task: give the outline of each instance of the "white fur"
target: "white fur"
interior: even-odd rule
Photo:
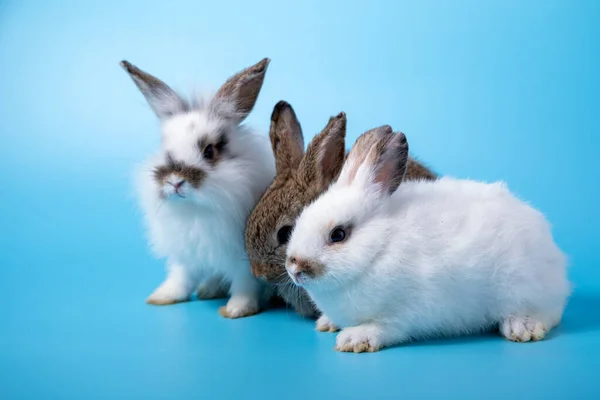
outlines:
[[[326,316],[324,320],[345,328],[337,337],[337,348],[346,351],[370,351],[409,340],[441,335],[454,335],[477,332],[500,324],[501,331],[509,340],[524,341],[542,338],[547,331],[559,323],[570,289],[566,274],[566,259],[554,243],[549,225],[542,214],[512,195],[503,183],[488,184],[474,181],[443,178],[436,181],[404,182],[392,196],[384,194],[368,175],[368,168],[362,165],[353,183],[341,179],[300,215],[288,246],[288,257],[325,264],[324,274],[313,278],[302,276],[301,284]],[[354,227],[344,243],[328,244],[328,237],[333,227],[350,223]],[[288,273],[294,267],[288,259]]]
[[[152,156],[136,174],[139,197],[144,214],[151,246],[156,256],[167,259],[167,279],[149,298],[149,302],[162,303],[185,301],[195,290],[200,289],[202,296],[219,293],[219,288],[209,286],[221,284],[219,277],[227,284],[231,283],[230,292],[232,297],[227,306],[228,313],[234,316],[258,310],[258,301],[263,286],[252,275],[244,247],[244,230],[247,217],[275,175],[274,161],[268,138],[262,135],[258,135],[228,118],[221,118],[209,108],[200,108],[166,118],[162,124],[162,143],[160,152]],[[161,185],[155,179],[153,173],[155,167],[164,163],[167,152],[177,161],[198,167],[206,172],[206,176],[200,187],[196,189],[185,183],[177,196],[172,185]],[[221,160],[213,167],[204,160],[197,144],[201,138],[216,138],[221,129],[226,131],[228,140],[227,151],[231,156]],[[180,179],[176,175],[167,179],[173,184]]]

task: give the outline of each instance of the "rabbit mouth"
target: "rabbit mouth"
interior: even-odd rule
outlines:
[[[291,255],[286,262],[286,271],[291,280],[298,286],[304,286],[316,280],[320,279],[325,272],[325,266],[317,260],[307,258],[303,258]]]
[[[290,271],[288,268],[287,275],[290,281],[297,286],[301,287],[305,287],[312,283],[316,278],[311,274],[307,272],[301,271]]]
[[[290,275],[290,277],[293,283],[298,286],[302,286],[307,283],[305,282],[309,279],[308,278],[305,274],[299,273],[301,274],[294,274]]]

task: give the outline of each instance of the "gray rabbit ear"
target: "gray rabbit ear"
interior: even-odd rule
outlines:
[[[402,181],[406,171],[409,153],[409,148],[408,143],[404,134],[400,132],[392,134],[394,135],[387,140],[383,139],[374,144],[369,152],[365,162],[371,171],[372,177],[372,181],[377,184],[378,190],[383,194],[391,195],[398,188]]]
[[[140,90],[155,113],[161,120],[168,118],[176,114],[187,111],[189,108],[188,104],[173,90],[163,82],[157,78],[143,71],[127,61],[123,60],[120,64],[128,73],[134,82]]]
[[[275,106],[271,116],[270,137],[272,147],[276,162],[276,169],[278,174],[284,173],[298,167],[304,155],[304,143],[302,129],[294,111],[290,104],[284,101],[280,101]]]
[[[255,104],[263,84],[265,74],[271,59],[265,58],[256,64],[241,71],[230,78],[226,82],[216,93],[211,103],[212,111],[225,118],[231,119],[238,123],[242,122],[246,118],[253,108]]]

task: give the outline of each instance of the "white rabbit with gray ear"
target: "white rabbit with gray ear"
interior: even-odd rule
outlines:
[[[186,101],[163,82],[125,61],[121,62],[161,121],[162,133],[160,150],[149,159],[137,175],[140,202],[143,210],[151,244],[157,256],[167,258],[167,279],[146,299],[149,304],[162,305],[186,301],[195,290],[200,298],[222,297],[228,289],[231,296],[227,304],[218,311],[225,317],[234,318],[252,315],[259,311],[261,297],[268,295],[266,287],[252,275],[244,248],[244,230],[248,215],[275,175],[275,165],[267,135],[258,135],[241,124],[254,106],[262,86],[269,59],[265,59],[230,78],[209,101],[196,100]]]
[[[561,319],[570,288],[566,275],[566,259],[554,243],[549,225],[542,214],[512,195],[503,183],[486,183],[445,178],[434,181],[402,182],[408,158],[408,144],[402,132],[394,134],[388,125],[363,134],[353,147],[336,182],[299,216],[289,242],[286,266],[288,274],[296,284],[305,288],[323,314],[318,324],[334,324],[343,328],[336,338],[336,350],[355,352],[373,351],[412,339],[472,333],[495,327],[509,340],[523,342],[542,339]]]

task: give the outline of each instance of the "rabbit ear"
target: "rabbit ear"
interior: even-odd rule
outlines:
[[[390,195],[395,192],[403,180],[406,170],[408,161],[409,149],[407,139],[403,133],[398,132],[386,141],[379,141],[372,147],[364,163],[370,171],[371,181],[375,183],[379,193]]]
[[[388,139],[394,134],[390,125],[385,125],[370,130],[359,136],[352,148],[345,162],[341,173],[337,183],[344,185],[350,185],[354,180],[359,168],[366,159],[371,148],[376,142]]]
[[[330,185],[338,176],[344,162],[345,152],[346,114],[342,112],[336,116],[331,118],[328,123],[321,133],[314,137],[308,147],[299,169],[301,174],[307,183],[312,184],[316,182],[318,189],[324,189]]]
[[[271,116],[270,137],[272,147],[276,162],[276,169],[278,174],[298,167],[304,155],[304,141],[301,126],[291,105],[284,101],[280,101],[275,106]]]
[[[217,92],[212,100],[211,105],[212,111],[223,117],[232,119],[238,123],[242,122],[252,110],[262,87],[265,75],[270,59],[265,58],[256,64],[241,71],[228,79]]]
[[[344,167],[339,181],[343,184],[358,185],[369,191],[374,191],[378,195],[391,195],[398,187],[402,181],[405,173],[408,160],[409,148],[405,135],[399,132],[394,134],[389,126],[384,126],[367,132],[361,136],[353,148]]]
[[[127,61],[123,60],[120,64],[128,73],[142,93],[145,97],[149,105],[160,119],[165,119],[175,114],[183,112],[188,110],[188,105],[178,94],[162,81],[138,68]]]

